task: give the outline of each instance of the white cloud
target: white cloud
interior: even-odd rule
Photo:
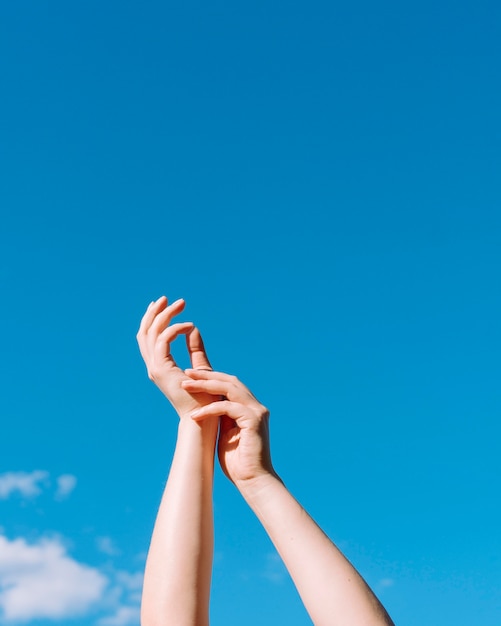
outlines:
[[[0,475],[0,499],[5,499],[9,498],[11,494],[17,492],[25,497],[35,497],[41,493],[40,483],[46,483],[49,475],[47,471],[36,470],[32,472],[8,472]]]
[[[110,556],[115,556],[120,554],[120,550],[116,546],[112,539],[108,536],[96,537],[96,545],[99,551]]]
[[[57,479],[57,490],[55,496],[56,499],[61,500],[69,496],[69,495],[74,489],[77,483],[77,479],[74,475],[68,474],[62,474]]]
[[[50,483],[49,478],[49,472],[40,470],[36,470],[31,472],[8,472],[0,475],[0,499],[7,499],[13,494],[17,493],[26,498],[31,498],[40,495],[43,487],[48,487]],[[57,487],[54,497],[58,500],[65,499],[75,488],[77,481],[76,476],[69,474],[63,474],[56,479]]]
[[[5,621],[41,619],[59,619],[84,613],[102,598],[108,582],[107,578],[96,569],[78,562],[69,556],[61,542],[56,539],[44,539],[34,544],[29,544],[22,538],[10,540],[0,535],[0,607]]]
[[[121,585],[127,596],[129,603],[140,604],[144,577],[143,570],[135,573],[131,573],[124,571],[119,571],[117,574],[117,583]]]
[[[120,606],[113,615],[102,618],[98,621],[98,626],[127,626],[131,624],[137,625],[140,620],[140,608],[137,606]]]
[[[121,584],[124,588],[130,591],[136,591],[141,589],[143,584],[143,572],[130,573],[125,571],[117,571],[117,582]]]
[[[143,571],[134,572],[134,573],[121,570],[115,570],[112,573],[114,583],[107,595],[107,603],[110,611],[114,611],[109,615],[103,617],[97,622],[98,626],[127,626],[131,624],[137,626],[140,620],[140,612],[141,590],[143,582]]]

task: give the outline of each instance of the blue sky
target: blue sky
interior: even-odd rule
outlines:
[[[237,374],[271,410],[274,462],[286,484],[371,583],[398,625],[498,626],[501,606],[501,510],[499,498],[501,260],[500,163],[500,7],[494,2],[260,2],[71,2],[22,0],[0,6],[0,251],[3,431],[0,440],[0,624],[126,626],[136,624],[144,558],[175,440],[176,416],[145,375],[134,337],[145,306],[160,295],[188,300],[185,316],[201,326],[214,367]],[[267,537],[232,486],[217,470],[215,484],[216,549],[211,613],[213,624],[309,624],[309,620]],[[181,344],[175,354],[187,365]]]

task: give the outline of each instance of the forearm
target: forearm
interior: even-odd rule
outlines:
[[[209,420],[203,424],[198,424],[188,419],[180,419],[178,438],[169,476],[157,517],[146,564],[141,613],[142,626],[202,626],[208,623],[208,611],[213,548],[213,527],[212,494],[214,459],[214,449],[217,430],[217,420]]]
[[[380,603],[355,569],[293,497],[277,477],[270,475],[265,475],[254,481],[237,485],[244,497],[263,525],[283,560],[313,621],[316,626],[389,626],[393,623]]]

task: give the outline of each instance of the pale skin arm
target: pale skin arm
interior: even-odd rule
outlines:
[[[213,552],[213,525],[212,494],[214,453],[218,422],[217,417],[198,423],[188,417],[191,412],[212,401],[214,397],[203,394],[190,394],[180,386],[187,377],[174,361],[170,353],[170,343],[181,334],[186,335],[186,341],[193,368],[210,368],[200,334],[191,322],[171,324],[173,317],[183,310],[185,301],[179,300],[168,306],[167,299],[163,297],[148,306],[137,335],[138,343],[150,377],[170,401],[180,416],[176,447],[167,483],[157,516],[146,563],[141,608],[141,626],[206,626],[209,622],[208,614]]]
[[[269,413],[237,378],[216,372],[187,370],[190,379],[182,382],[183,388],[193,393],[205,392],[214,396],[216,401],[191,413],[192,419],[199,422],[221,415],[218,453],[223,470],[234,483],[265,528],[286,566],[315,626],[392,626],[393,622],[381,604],[357,571],[288,491],[276,473],[272,465],[269,445],[268,426]],[[223,401],[215,396],[225,396]]]

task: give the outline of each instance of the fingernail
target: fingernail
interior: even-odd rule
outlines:
[[[201,410],[200,409],[191,413],[190,416],[193,419],[197,417],[201,412]]]

